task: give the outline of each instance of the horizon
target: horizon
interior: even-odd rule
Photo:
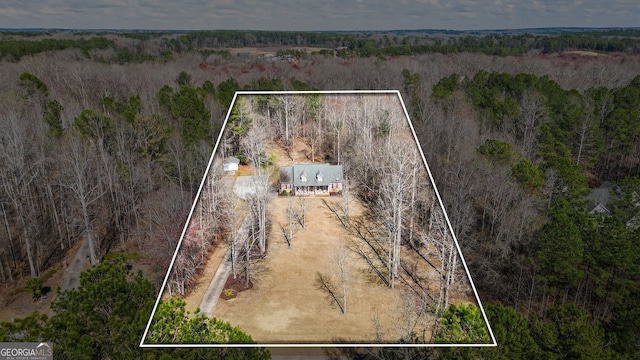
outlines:
[[[27,1],[9,0],[0,5],[0,24],[9,29],[135,29],[151,31],[162,29],[166,31],[194,31],[210,29],[278,31],[391,31],[395,29],[444,29],[456,31],[557,28],[623,28],[637,26],[637,20],[640,16],[640,3],[624,0],[610,0],[604,3],[597,0],[575,0],[564,2],[557,2],[550,0],[533,0],[529,2],[521,2],[514,0],[454,0],[445,2],[441,0],[402,1],[391,3],[380,0],[362,0],[313,2],[309,0],[257,2],[253,0],[184,0],[177,2],[162,0],[96,0],[88,3],[78,0],[59,0]]]
[[[303,33],[352,33],[365,32],[378,33],[401,32],[457,32],[461,33],[480,32],[543,31],[553,30],[560,31],[584,31],[599,30],[603,31],[612,30],[640,30],[640,26],[614,26],[604,27],[572,26],[549,26],[547,27],[498,28],[482,28],[461,30],[457,29],[439,28],[433,28],[405,29],[401,28],[384,30],[370,29],[338,30],[276,30],[250,29],[252,28],[240,29],[168,29],[154,28],[156,29],[134,28],[85,28],[63,27],[0,27],[0,32],[23,32],[56,31],[81,32],[189,32],[208,31],[215,32],[219,31],[240,32],[244,31],[249,32],[280,32]]]

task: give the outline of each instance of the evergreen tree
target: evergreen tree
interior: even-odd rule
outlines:
[[[451,304],[447,310],[442,314],[441,319],[440,328],[435,337],[435,342],[439,343],[458,344],[467,343],[478,344],[487,343],[491,342],[486,325],[479,308],[472,304],[462,305]]]
[[[561,200],[550,212],[551,219],[543,228],[538,238],[536,257],[536,264],[539,276],[543,283],[547,284],[549,292],[556,295],[576,285],[583,275],[580,266],[583,260],[584,245],[579,228],[574,220],[581,215],[572,209],[566,201]]]
[[[607,342],[604,331],[599,322],[593,320],[586,311],[579,309],[574,303],[551,307],[542,315],[532,314],[532,335],[543,352],[542,358],[551,359],[611,359],[617,357],[610,349],[606,348]]]
[[[56,358],[83,359],[136,359],[142,357],[142,350],[138,345],[143,330],[149,318],[151,309],[156,292],[154,286],[139,273],[136,275],[128,274],[124,258],[119,257],[110,261],[106,261],[99,265],[82,273],[80,279],[80,284],[78,288],[62,292],[51,307],[55,313],[47,322],[46,339],[52,341],[55,345]]]

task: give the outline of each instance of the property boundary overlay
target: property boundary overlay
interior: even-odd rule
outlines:
[[[293,347],[297,348],[320,347],[400,347],[404,348],[421,347],[496,347],[497,343],[483,306],[454,232],[428,164],[399,90],[325,90],[321,91],[236,91],[231,103],[219,134],[199,188],[197,192],[179,240],[144,332],[139,347],[154,348],[220,348],[227,347],[240,348],[269,347],[278,348]],[[232,110],[238,96],[255,95],[308,95],[310,94],[338,95],[343,94],[357,95],[372,94],[395,94],[399,100],[422,159],[437,198],[446,220],[447,226],[452,237],[468,278],[476,300],[490,335],[492,343],[468,344],[398,343],[257,343],[245,343],[241,344],[233,343],[199,344],[148,344],[144,342],[163,293],[171,271],[200,196],[203,187],[205,183]]]

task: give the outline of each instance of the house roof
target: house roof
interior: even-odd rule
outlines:
[[[296,186],[327,186],[331,183],[339,182],[343,182],[343,169],[341,165],[317,164],[296,164],[291,166],[284,166],[280,168],[281,180],[285,174],[287,180],[282,181],[286,183],[292,183]],[[301,176],[306,175],[306,181],[301,181]]]
[[[597,204],[590,212],[590,214],[594,214],[597,213],[605,215],[609,215],[611,214],[609,210],[602,204]]]
[[[593,189],[591,193],[586,197],[590,200],[593,201],[596,205],[601,204],[607,207],[610,197],[610,192],[609,190],[611,186],[611,182],[604,182],[599,188]]]
[[[239,164],[240,162],[241,161],[237,158],[232,156],[230,157],[229,157],[225,160],[224,164]]]

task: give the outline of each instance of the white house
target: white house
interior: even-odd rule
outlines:
[[[223,168],[226,173],[231,175],[235,174],[236,171],[238,171],[240,160],[237,158],[232,156],[232,157],[227,158],[223,164]]]

